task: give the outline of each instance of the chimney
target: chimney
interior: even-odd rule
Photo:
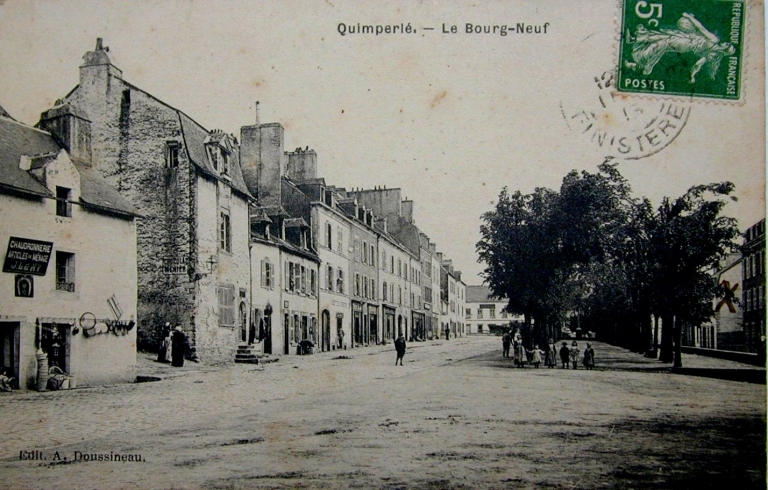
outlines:
[[[285,158],[283,147],[284,143],[284,129],[280,123],[271,123],[261,124],[257,122],[253,125],[241,127],[240,136],[240,159],[243,176],[249,191],[258,198],[260,205],[265,206],[275,206],[281,203],[281,179],[284,174]],[[258,101],[257,103],[257,121],[258,119]]]
[[[288,159],[286,172],[289,178],[297,182],[302,182],[317,178],[317,155],[315,151],[307,147],[303,149],[299,147],[293,152],[286,152],[287,158]]]
[[[78,163],[90,165],[92,161],[91,134],[91,122],[79,111],[67,103],[57,99],[56,105],[50,109],[42,113],[38,126],[51,133],[58,144],[67,150],[72,160]]]
[[[405,199],[401,203],[401,216],[406,219],[409,223],[413,223],[413,201]]]

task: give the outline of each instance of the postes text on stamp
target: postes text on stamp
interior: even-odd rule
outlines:
[[[741,79],[746,9],[743,1],[732,0],[623,0],[617,90],[624,92],[686,96],[730,100],[738,100],[741,95]]]

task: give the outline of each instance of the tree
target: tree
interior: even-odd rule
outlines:
[[[654,299],[654,310],[661,316],[664,327],[661,360],[674,360],[674,367],[681,367],[681,341],[683,325],[700,323],[713,315],[712,301],[719,292],[719,287],[710,273],[717,270],[727,254],[737,248],[736,239],[740,235],[735,219],[719,215],[727,201],[721,197],[730,196],[734,188],[731,182],[692,186],[685,194],[673,200],[666,198],[662,201],[650,230],[652,254],[654,258],[653,281],[656,291]]]

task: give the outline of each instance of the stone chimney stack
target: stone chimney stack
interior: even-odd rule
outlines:
[[[401,203],[401,216],[406,219],[409,223],[413,223],[413,201],[405,199]]]
[[[295,151],[286,153],[287,159],[287,176],[296,182],[303,182],[317,178],[317,156],[316,151],[307,147],[303,149],[299,147]]]
[[[55,140],[68,151],[71,159],[76,162],[88,165],[92,164],[91,129],[91,122],[87,117],[68,103],[58,100],[55,106],[41,114],[38,126],[51,133]]]
[[[284,174],[285,164],[284,147],[284,127],[278,123],[259,124],[259,104],[257,100],[256,107],[256,124],[241,127],[240,136],[240,157],[243,176],[248,189],[259,201],[261,206],[275,206],[281,203],[281,179]]]

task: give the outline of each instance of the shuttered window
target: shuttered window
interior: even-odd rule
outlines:
[[[217,288],[217,292],[219,308],[219,327],[235,327],[235,289],[233,285],[224,285]]]

